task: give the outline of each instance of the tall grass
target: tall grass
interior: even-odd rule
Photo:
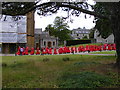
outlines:
[[[77,55],[46,55],[44,56],[7,56],[3,57],[2,63],[4,63],[8,66],[3,66],[3,72],[2,74],[3,78],[2,82],[3,86],[3,88],[62,88],[60,87],[64,88],[75,87],[73,88],[80,87],[88,88],[91,87],[118,87],[118,83],[117,80],[118,80],[116,68],[115,70],[110,64],[115,62],[115,57],[113,56],[97,56]],[[88,82],[86,85],[86,82],[81,82],[81,80],[86,80],[86,78],[88,79],[87,82]],[[78,77],[82,75],[84,75],[82,74],[87,75],[80,78]],[[92,81],[94,82],[93,84],[91,81],[94,77],[96,78]],[[49,59],[48,61],[44,61],[45,58]],[[108,80],[110,80],[110,83],[108,83]],[[104,81],[99,81],[102,79]],[[67,60],[64,59],[68,58],[67,59]],[[97,82],[94,81],[98,80],[97,81]],[[89,75],[89,78],[87,78],[88,77]],[[69,57],[69,61],[68,59]],[[66,80],[65,78],[66,76]]]

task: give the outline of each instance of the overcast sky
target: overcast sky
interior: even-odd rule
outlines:
[[[95,25],[95,23],[93,23],[94,18],[92,15],[90,18],[90,15],[87,15],[87,19],[85,19],[85,17],[83,13],[81,13],[79,17],[71,16],[72,20],[73,18],[73,23],[69,23],[67,24],[71,27],[69,29],[71,30],[79,27],[83,28],[84,27],[88,29],[90,29],[94,27]],[[55,18],[55,17],[60,16],[64,16],[62,17],[67,16],[67,12],[60,10],[60,12],[59,10],[57,14],[55,14],[48,16],[40,16],[36,14],[38,13],[35,13],[35,28],[42,28],[43,31],[48,24],[53,24],[53,22]],[[91,4],[93,4],[95,3],[91,1],[93,0],[89,0],[87,1]]]

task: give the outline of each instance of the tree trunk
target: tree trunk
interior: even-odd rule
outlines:
[[[115,63],[116,67],[120,68],[120,22],[117,16],[113,18],[112,19],[113,27],[112,25],[114,37],[116,46],[116,51],[117,55],[116,64]]]

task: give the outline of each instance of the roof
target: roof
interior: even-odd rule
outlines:
[[[56,38],[57,37],[51,36],[48,34],[40,34],[40,39],[58,39]]]

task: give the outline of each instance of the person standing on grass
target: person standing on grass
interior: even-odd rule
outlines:
[[[34,48],[32,46],[31,50],[30,55],[34,55]]]
[[[24,48],[22,46],[20,49],[20,55],[22,55],[24,51]]]
[[[39,47],[37,47],[36,55],[39,55],[40,53]]]

